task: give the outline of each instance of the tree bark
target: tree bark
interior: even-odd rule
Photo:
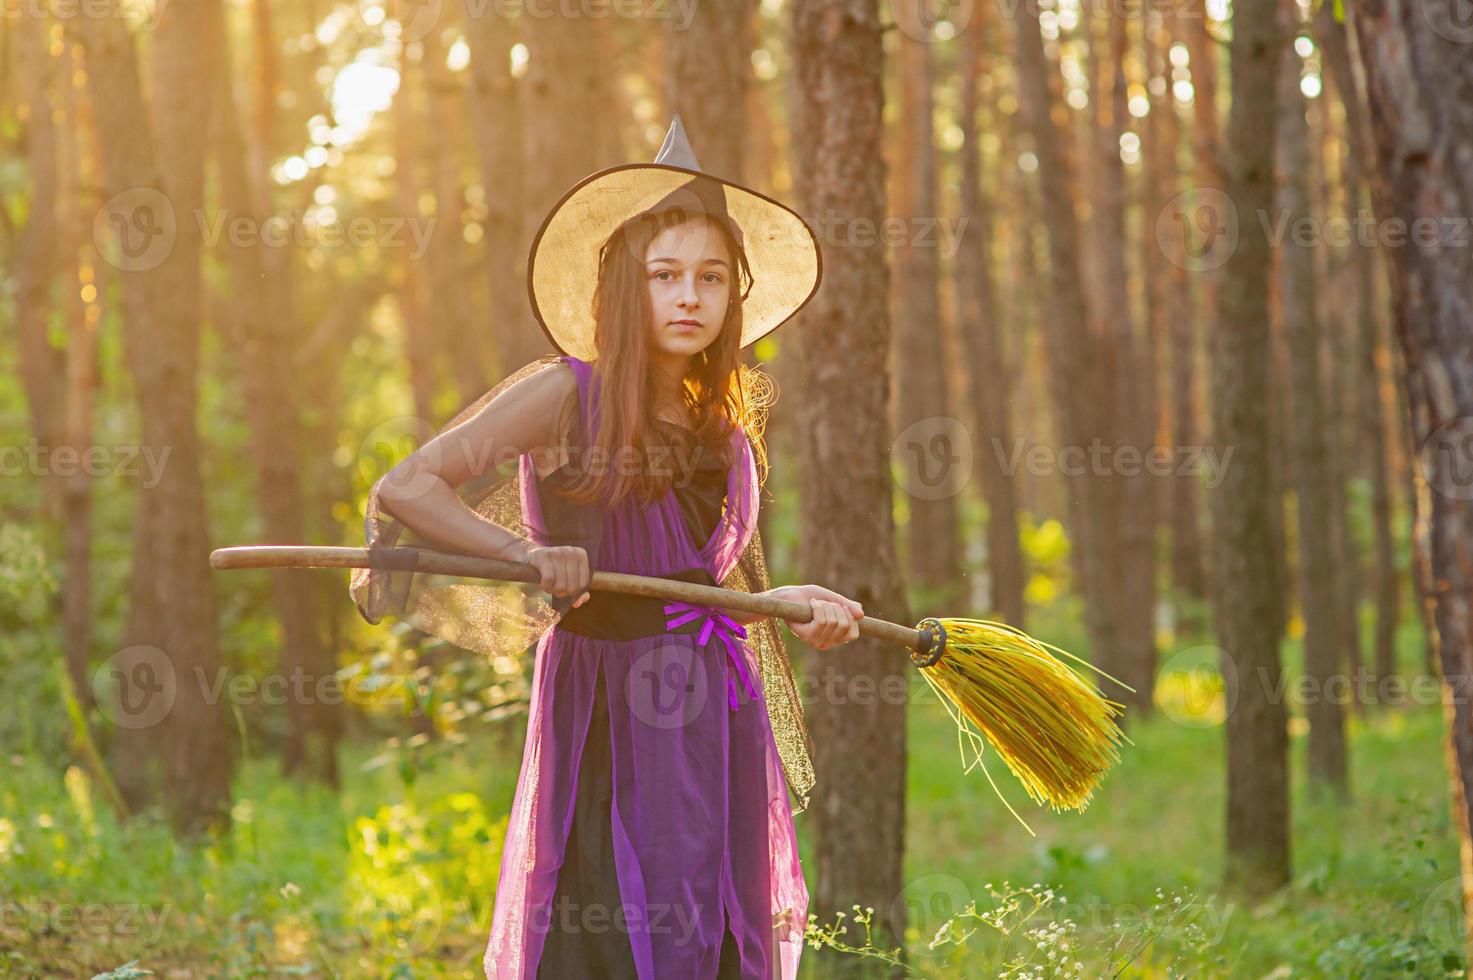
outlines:
[[[899,581],[891,505],[887,357],[890,329],[886,309],[889,275],[882,243],[858,244],[848,237],[823,241],[825,284],[798,320],[805,416],[801,427],[802,553],[804,575],[860,601],[868,612],[910,622]],[[808,710],[818,776],[813,806],[816,882],[812,911],[825,921],[856,903],[876,908],[877,945],[898,944],[905,929],[901,874],[905,835],[906,705],[896,698],[819,697]],[[881,226],[885,214],[882,69],[884,62],[877,0],[796,0],[792,5],[791,40],[796,86],[794,130],[796,183],[802,212]],[[842,673],[820,653],[809,660],[824,667],[822,690],[851,691],[850,679],[865,678],[880,691],[910,670],[903,653],[860,639],[842,661]],[[862,552],[852,547],[857,535],[870,543]]]
[[[1114,433],[1113,394],[1104,390],[1105,378],[1114,376],[1115,365],[1105,363],[1106,351],[1085,296],[1074,169],[1068,150],[1071,139],[1062,102],[1052,92],[1059,82],[1044,49],[1037,9],[1027,3],[1014,7],[1016,71],[1022,120],[1029,129],[1038,161],[1039,207],[1047,233],[1050,263],[1044,321],[1045,354],[1060,446],[1060,467],[1066,464],[1065,452],[1082,455]],[[1084,465],[1068,478],[1070,521],[1077,567],[1085,600],[1085,614],[1093,662],[1130,684],[1119,617],[1123,611],[1118,590],[1123,579],[1116,533],[1119,497],[1105,476]],[[1107,696],[1129,703],[1151,688],[1138,685],[1134,694],[1106,680],[1103,685]]]
[[[70,84],[70,76],[57,71],[57,61],[48,51],[47,37],[50,23],[46,18],[25,16],[14,19],[21,115],[24,122],[25,170],[31,181],[27,221],[16,243],[16,253],[11,259],[15,273],[15,312],[19,342],[19,369],[31,422],[30,428],[39,447],[56,447],[63,435],[66,353],[51,344],[48,338],[55,264],[58,257],[57,131],[52,116],[57,84]],[[57,498],[46,494],[50,516],[59,516],[53,508]]]
[[[1373,658],[1375,675],[1382,678],[1394,672],[1394,635],[1399,616],[1399,577],[1396,573],[1388,421],[1384,402],[1381,364],[1386,357],[1377,292],[1377,251],[1358,237],[1352,247],[1356,293],[1354,316],[1358,345],[1355,388],[1361,402],[1353,408],[1351,428],[1365,444],[1364,464],[1372,483],[1373,575],[1376,611]],[[1348,152],[1344,158],[1346,211],[1353,224],[1375,213],[1369,202],[1373,146],[1369,132],[1364,92],[1358,87],[1347,42],[1347,25],[1335,20],[1333,5],[1324,5],[1315,15],[1316,38],[1325,57],[1339,102],[1344,106]]]
[[[463,233],[465,202],[465,189],[459,173],[460,122],[468,113],[461,86],[455,79],[447,63],[447,52],[440,33],[433,31],[424,36],[420,75],[425,89],[424,117],[431,135],[417,144],[423,155],[435,206],[435,225],[422,260],[430,281],[429,308],[431,333],[454,382],[462,405],[474,402],[494,383],[487,373],[485,332],[473,313],[470,292],[465,286],[465,277],[471,266]]]
[[[303,384],[294,358],[300,334],[292,306],[289,263],[257,243],[234,242],[226,236],[223,259],[231,272],[231,288],[214,303],[222,338],[238,355],[262,527],[272,541],[306,541],[303,428],[296,398],[280,395],[314,390]],[[281,630],[280,668],[295,693],[286,699],[287,730],[281,758],[283,771],[337,786],[336,745],[340,724],[329,717],[342,709],[315,696],[334,673],[333,655],[321,632],[319,598],[308,574],[289,569],[271,572],[272,601]],[[268,174],[252,170],[246,130],[231,81],[237,74],[228,70],[219,74],[213,148],[219,206],[230,215],[247,218],[254,227],[263,227],[273,212]],[[231,47],[223,22],[212,42],[221,65],[229,65]],[[269,150],[253,158],[270,158]]]
[[[517,275],[518,262],[525,262],[522,205],[524,163],[521,140],[508,135],[523,132],[521,85],[510,70],[510,52],[517,36],[512,19],[472,13],[480,5],[474,0],[466,0],[465,31],[473,54],[470,66],[469,95],[486,208],[482,246],[487,278],[489,309],[487,339],[493,355],[489,367],[495,377],[507,377],[522,365],[512,362],[500,342],[510,330],[526,321],[525,279]]]
[[[1420,454],[1415,501],[1415,551],[1424,592],[1422,605],[1429,643],[1438,655],[1446,689],[1443,701],[1450,747],[1448,755],[1455,822],[1461,841],[1465,916],[1473,907],[1473,825],[1473,708],[1460,693],[1470,671],[1470,639],[1473,635],[1473,500],[1468,473],[1468,427],[1473,411],[1473,317],[1467,301],[1468,282],[1473,282],[1473,260],[1467,248],[1429,247],[1423,239],[1390,250],[1394,325],[1403,350],[1412,439]],[[1473,169],[1466,164],[1473,151],[1473,76],[1467,54],[1468,30],[1451,0],[1417,4],[1396,0],[1359,0],[1350,6],[1354,52],[1364,70],[1378,171],[1375,187],[1376,211],[1380,218],[1422,223],[1445,231],[1473,215]]]
[[[1154,637],[1156,536],[1159,482],[1140,465],[1154,445],[1156,384],[1150,365],[1150,336],[1142,337],[1130,299],[1126,219],[1128,193],[1121,154],[1121,139],[1128,124],[1126,69],[1129,19],[1124,12],[1107,8],[1099,18],[1105,22],[1099,37],[1092,38],[1091,50],[1105,53],[1098,61],[1092,104],[1096,211],[1092,223],[1094,260],[1101,284],[1098,352],[1106,443],[1118,454],[1125,449],[1134,452],[1137,465],[1126,465],[1126,457],[1112,456],[1101,484],[1107,510],[1095,519],[1105,519],[1105,562],[1118,568],[1109,600],[1115,605],[1119,644],[1115,674],[1136,689],[1122,698],[1137,719],[1152,712],[1156,656]]]
[[[1253,895],[1277,888],[1288,880],[1290,864],[1288,747],[1285,705],[1273,693],[1281,689],[1281,564],[1276,554],[1274,482],[1271,478],[1268,302],[1270,259],[1267,239],[1257,227],[1257,215],[1272,212],[1277,83],[1283,40],[1276,19],[1277,0],[1239,0],[1230,51],[1232,96],[1223,163],[1224,188],[1237,213],[1240,233],[1236,248],[1222,269],[1213,376],[1214,443],[1236,451],[1212,497],[1216,551],[1216,619],[1225,677],[1235,683],[1236,703],[1227,718],[1227,884]]]
[[[398,291],[399,312],[403,325],[403,343],[416,417],[429,427],[438,428],[440,421],[435,412],[435,396],[440,376],[438,350],[427,297],[431,284],[423,262],[416,262],[407,253],[399,255],[401,274]],[[414,78],[418,71],[402,50],[399,61],[400,83],[391,108],[395,159],[395,197],[400,213],[410,220],[421,219],[419,201],[422,190],[419,162],[421,156],[413,134],[419,129],[420,115],[416,104]],[[503,329],[508,337],[520,332],[508,323]],[[521,263],[524,275],[525,258]]]
[[[674,19],[667,19],[664,35],[665,70],[663,80],[665,101],[670,111],[679,113],[703,170],[720,177],[739,181],[744,179],[745,144],[749,136],[747,121],[747,95],[751,70],[753,4],[748,0],[726,0],[718,4],[697,4],[688,23],[679,27]]]
[[[1314,246],[1297,242],[1291,229],[1277,247],[1281,315],[1289,352],[1289,435],[1298,521],[1299,603],[1304,625],[1304,674],[1315,681],[1314,693],[1304,706],[1309,723],[1308,770],[1310,779],[1345,796],[1348,790],[1343,706],[1328,694],[1337,688],[1327,683],[1340,671],[1341,628],[1336,594],[1340,572],[1332,530],[1333,513],[1328,506],[1334,475],[1329,459],[1330,437],[1321,364],[1321,334]],[[1283,45],[1280,65],[1277,175],[1279,207],[1274,217],[1287,229],[1314,216],[1307,182],[1311,165],[1306,101],[1299,88],[1299,56],[1291,45]],[[1293,38],[1300,24],[1292,2],[1282,2],[1279,13],[1284,37]]]
[[[984,200],[980,142],[983,120],[979,118],[978,81],[993,70],[987,45],[990,8],[980,5],[965,29],[960,76],[962,146],[959,152],[962,185],[959,221],[964,223],[957,259],[957,322],[967,350],[967,376],[971,392],[963,401],[975,406],[976,455],[982,494],[987,507],[987,552],[990,582],[990,606],[1007,622],[1023,629],[1025,574],[1016,510],[1013,474],[998,465],[994,445],[1006,453],[1013,442],[1009,395],[1014,381],[1007,368],[992,263],[993,211]]]
[[[119,262],[123,288],[126,351],[139,404],[143,445],[158,458],[168,452],[156,486],[138,489],[128,613],[117,667],[125,681],[143,681],[146,674],[164,683],[164,693],[143,689],[147,704],[136,719],[144,728],[120,727],[117,742],[159,750],[165,763],[167,812],[176,830],[188,836],[228,822],[230,778],[234,762],[223,705],[207,695],[221,669],[196,416],[200,303],[199,238],[194,217],[201,205],[204,145],[198,130],[209,121],[212,65],[206,46],[197,42],[220,12],[216,3],[171,6],[161,19],[153,39],[156,64],[154,119],[150,120],[140,84],[134,42],[123,19],[84,17],[68,22],[85,48],[88,85],[98,126],[107,195],[134,194],[134,204],[119,213],[129,246],[144,246],[144,252],[124,251]],[[173,227],[173,248],[154,266],[151,232]],[[119,771],[135,793],[150,799],[159,789],[146,774]],[[160,722],[147,721],[150,709],[171,690],[174,699]],[[145,761],[135,750],[125,761]]]
[[[1172,238],[1163,243],[1152,227],[1144,227],[1142,247],[1145,252],[1153,335],[1160,347],[1160,373],[1167,379],[1168,395],[1159,407],[1168,448],[1176,452],[1202,444],[1197,412],[1199,382],[1195,359],[1200,333],[1191,300],[1186,257],[1179,240]],[[1178,161],[1182,138],[1168,56],[1173,39],[1163,14],[1143,8],[1145,47],[1153,78],[1161,78],[1161,92],[1151,91],[1145,183],[1148,215],[1161,216],[1183,190],[1183,173]],[[1177,609],[1176,630],[1180,634],[1200,629],[1205,625],[1195,606],[1181,601],[1206,598],[1206,546],[1201,529],[1202,497],[1200,478],[1194,473],[1175,473],[1165,478],[1165,505],[1169,550],[1169,577]],[[1160,248],[1169,249],[1162,266]]]
[[[529,58],[522,83],[524,96],[524,158],[527,162],[523,189],[525,240],[529,243],[554,204],[573,184],[602,167],[626,161],[604,159],[608,141],[605,133],[612,120],[588,115],[588,107],[601,105],[601,91],[609,87],[595,34],[605,22],[584,17],[544,16],[523,18],[523,38]],[[512,364],[519,367],[550,351],[552,346],[529,315],[505,327],[503,341]],[[519,256],[518,277],[525,283],[527,255]]]
[[[94,440],[94,420],[98,378],[98,327],[101,315],[100,299],[106,291],[105,268],[99,263],[83,266],[81,244],[86,233],[82,218],[84,177],[96,172],[91,135],[95,129],[84,111],[84,89],[78,80],[82,65],[78,46],[67,38],[60,63],[63,121],[58,133],[58,225],[60,270],[73,287],[65,291],[63,313],[67,327],[65,425],[65,443],[80,455]],[[91,573],[94,475],[81,467],[64,480],[62,505],[64,566],[63,603],[64,650],[73,690],[89,726],[96,700],[89,673],[93,632]],[[84,284],[96,290],[91,299],[83,299]]]
[[[890,212],[904,234],[892,250],[894,269],[891,298],[896,329],[893,359],[897,373],[895,415],[909,523],[902,536],[906,546],[906,567],[913,587],[939,609],[952,608],[965,596],[956,495],[964,484],[959,442],[968,437],[953,415],[949,404],[939,291],[938,237],[932,227],[939,217],[936,183],[937,156],[933,131],[932,44],[916,35],[926,19],[925,0],[905,0],[893,8],[896,20],[910,22],[910,29],[896,31],[899,108],[893,185],[897,196]]]

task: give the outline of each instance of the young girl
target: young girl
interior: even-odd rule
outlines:
[[[541,573],[541,588],[560,599],[561,619],[538,643],[523,763],[507,831],[484,968],[489,978],[794,978],[809,902],[799,863],[784,763],[773,725],[802,728],[784,655],[751,651],[745,630],[759,618],[702,606],[585,590],[593,568],[714,584],[723,583],[756,543],[763,393],[760,375],[740,365],[740,350],[791,317],[817,291],[818,245],[801,219],[777,202],[700,172],[676,117],[655,164],[613,168],[579,182],[550,213],[533,244],[528,273],[534,311],[563,356],[543,361],[401,464],[415,480],[386,480],[374,495],[379,505],[431,542],[454,551],[529,563]],[[453,488],[478,476],[477,463],[508,447],[519,455],[526,538],[475,513]],[[812,606],[813,620],[791,629],[821,651],[858,637],[859,603],[807,584],[767,592]]]

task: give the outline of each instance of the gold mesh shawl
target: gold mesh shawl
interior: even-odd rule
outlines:
[[[523,666],[541,638],[571,606],[572,597],[553,598],[521,584],[461,580],[398,568],[385,561],[375,568],[354,570],[348,587],[359,612],[369,624],[378,624],[385,615],[395,616],[456,646]],[[747,625],[747,644],[755,655],[774,738],[783,767],[795,814],[807,807],[815,778],[811,746],[782,631],[776,619],[765,618]],[[504,463],[455,488],[459,498],[482,518],[528,536],[519,470]],[[375,481],[366,500],[365,533],[367,548],[424,547],[442,551],[380,508],[379,493],[387,472]],[[721,585],[726,588],[755,593],[770,588],[768,569],[759,531],[754,529],[748,544]],[[439,430],[441,434],[472,417],[507,388],[528,375],[556,364],[559,358],[550,355],[525,366],[491,389]],[[596,510],[587,509],[584,533],[590,556],[595,556],[600,524]]]

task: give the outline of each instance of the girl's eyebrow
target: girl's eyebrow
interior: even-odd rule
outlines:
[[[656,263],[663,262],[678,265],[680,264],[676,257],[665,257],[661,256],[648,260],[647,265],[652,265]],[[706,264],[717,264],[724,267],[728,264],[723,259],[717,258],[709,258],[702,261]]]

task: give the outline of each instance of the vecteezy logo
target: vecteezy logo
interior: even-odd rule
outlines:
[[[965,488],[970,479],[973,462],[973,446],[970,432],[958,419],[944,416],[932,416],[916,421],[902,430],[892,445],[892,468],[898,482],[907,493],[919,499],[938,500],[954,496]]]
[[[1473,417],[1460,416],[1440,425],[1429,435],[1419,454],[1419,461],[1428,485],[1443,496],[1460,501],[1473,500]]]
[[[359,0],[358,10],[365,24],[387,38],[391,35],[403,44],[421,40],[430,34],[441,21],[442,11],[442,0]],[[396,24],[397,29],[391,29],[386,26],[391,23]]]
[[[670,642],[657,647],[640,656],[631,664],[625,680],[625,697],[635,717],[649,727],[663,730],[680,728],[694,721],[705,707],[709,688],[708,672],[701,651]]]
[[[1239,680],[1234,661],[1221,648],[1208,645],[1181,650],[1162,663],[1157,675],[1154,700],[1162,713],[1181,726],[1189,728],[1210,728],[1221,724],[1234,709],[1239,690]]]
[[[402,463],[405,468],[397,470],[387,484],[399,499],[417,499],[430,491],[439,479],[437,473],[443,461],[434,427],[427,421],[415,416],[396,416],[377,425],[365,435],[360,445],[358,460],[363,477],[374,480],[395,470]],[[429,447],[413,464],[404,461],[425,446]]]
[[[163,264],[172,252],[178,234],[174,209],[168,197],[155,188],[141,187],[123,191],[109,199],[94,216],[92,232],[94,245],[110,264],[123,271],[132,272],[150,271]]]
[[[956,36],[969,24],[973,13],[973,0],[918,0],[892,0],[890,7],[893,22],[904,34],[914,40],[926,43],[936,43]],[[944,35],[937,31],[937,25],[944,22],[950,25]]]
[[[1239,235],[1239,223],[1236,208],[1227,194],[1216,188],[1207,187],[1191,189],[1175,196],[1159,211],[1155,226],[1157,244],[1164,256],[1175,265],[1189,271],[1199,272],[1217,269],[1226,263],[1236,251]]]
[[[1415,0],[1422,18],[1436,35],[1448,41],[1461,44],[1473,43],[1473,0]]]
[[[136,730],[148,728],[162,722],[172,709],[177,693],[176,675],[170,658],[159,648],[146,645],[134,645],[118,651],[97,667],[92,676],[93,695],[100,711],[114,724],[121,728]]]
[[[933,948],[928,944],[944,923],[960,914],[975,901],[974,895],[961,879],[945,874],[931,874],[909,881],[891,904],[891,921],[902,921],[915,926],[923,943],[915,948],[915,954],[923,956],[942,956],[951,951],[943,945]]]
[[[1422,932],[1434,946],[1448,954],[1461,953],[1465,948],[1464,896],[1467,885],[1462,875],[1444,881],[1429,893],[1420,910],[1419,923]]]

